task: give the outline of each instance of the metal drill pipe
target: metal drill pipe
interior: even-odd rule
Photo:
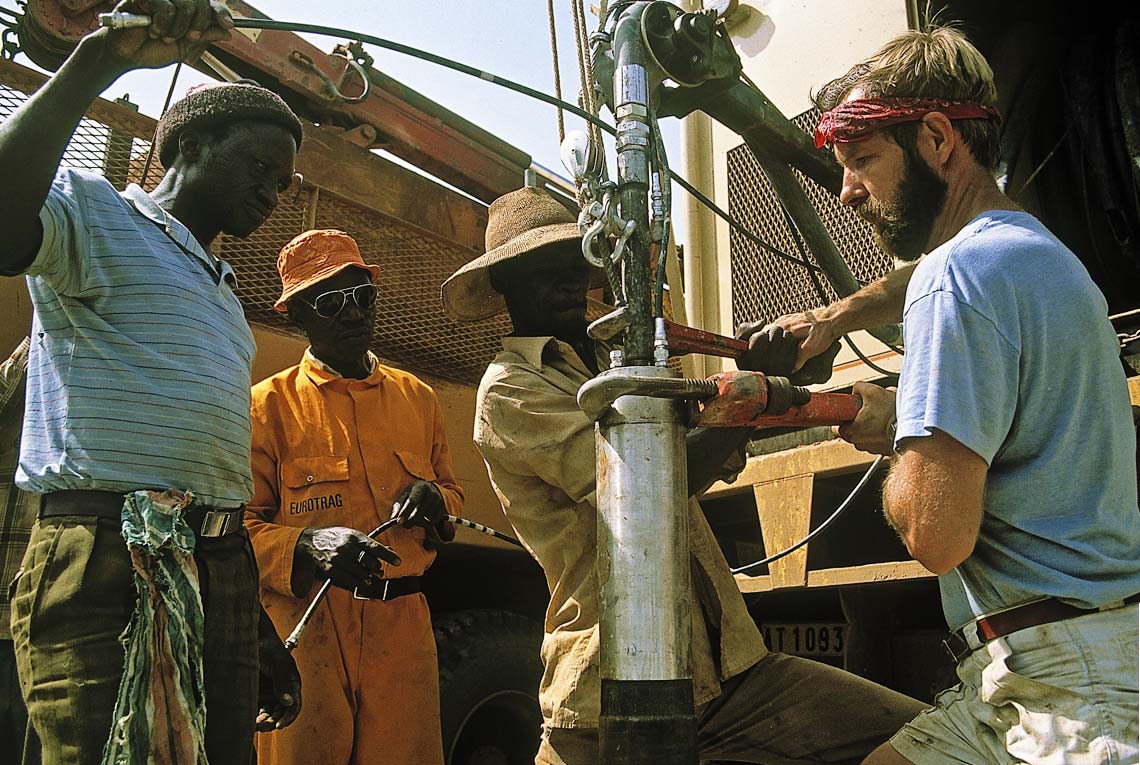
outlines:
[[[636,227],[627,245],[624,268],[625,293],[629,310],[630,325],[625,334],[624,348],[626,363],[632,366],[653,364],[652,276],[649,259],[649,215],[648,194],[650,183],[651,132],[649,116],[651,84],[641,26],[642,13],[648,3],[640,3],[620,17],[615,29],[613,47],[615,60],[613,88],[616,122],[617,180],[621,217],[627,221],[635,221]]]
[[[675,371],[652,366],[654,334],[648,196],[653,153],[651,99],[659,84],[649,70],[641,19],[650,2],[640,2],[622,8],[613,33],[613,103],[617,126],[617,181],[620,217],[635,224],[623,265],[628,320],[624,345],[626,365],[605,372],[579,391],[580,406],[587,388],[614,386],[617,396],[590,416],[597,420],[598,576],[600,584],[599,628],[601,675],[599,738],[601,761],[605,765],[697,765],[696,722],[693,700],[691,654],[691,602],[685,426],[688,405],[682,400],[644,395],[651,389],[687,387]]]
[[[598,575],[600,583],[600,642],[601,670],[600,745],[603,765],[697,765],[696,722],[692,687],[690,559],[688,541],[688,493],[685,436],[688,403],[682,400],[638,395],[637,388],[665,383],[682,389],[686,385],[672,369],[652,367],[622,367],[607,371],[593,381],[603,387],[610,383],[631,392],[618,396],[599,418],[597,431]]]

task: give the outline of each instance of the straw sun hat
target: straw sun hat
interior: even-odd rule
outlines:
[[[442,302],[450,315],[459,320],[472,321],[490,317],[507,309],[502,296],[491,287],[489,270],[492,265],[516,258],[548,245],[579,239],[580,235],[575,217],[563,206],[540,188],[525,187],[498,198],[490,206],[485,238],[486,252],[462,267],[443,283],[441,291]]]

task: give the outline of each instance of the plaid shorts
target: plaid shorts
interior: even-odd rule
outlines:
[[[964,659],[956,668],[960,683],[939,695],[934,706],[909,723],[890,741],[894,749],[917,765],[935,765],[949,762],[982,765],[1013,763],[1078,765],[1138,763],[1140,730],[1138,706],[1138,605],[1132,605],[1021,630],[987,643]]]

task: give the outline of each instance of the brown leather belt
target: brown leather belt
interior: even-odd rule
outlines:
[[[978,618],[952,633],[943,642],[944,647],[957,664],[983,644],[1023,629],[1095,613],[1130,604],[1140,602],[1140,592],[1123,599],[1099,608],[1089,609],[1077,607],[1055,598],[1046,598],[1014,607]],[[971,643],[969,629],[975,632],[977,645]]]
[[[389,601],[407,595],[422,592],[421,576],[411,576],[391,579],[373,580],[372,585],[367,588],[356,588],[353,593],[354,598],[361,600],[372,600]]]
[[[117,523],[121,523],[121,513],[125,498],[124,493],[102,490],[66,490],[43,494],[39,512],[39,518],[66,516],[93,516],[111,519]],[[243,526],[244,508],[221,509],[194,503],[186,512],[185,519],[198,538],[220,537],[239,531]]]

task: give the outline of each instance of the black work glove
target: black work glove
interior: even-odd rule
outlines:
[[[446,507],[442,493],[436,484],[418,478],[402,491],[393,505],[392,518],[399,518],[403,527],[408,528],[419,526],[434,532],[442,541],[450,541],[454,536],[454,530],[451,524],[446,521]]]
[[[736,361],[738,369],[761,372],[767,375],[788,377],[793,385],[808,385],[826,382],[831,377],[834,361],[841,347],[838,341],[834,342],[823,352],[807,360],[799,370],[794,370],[802,342],[792,332],[776,324],[762,325],[758,322],[748,322],[738,326],[735,337],[749,341],[749,350]]]
[[[301,711],[301,679],[294,660],[282,643],[270,619],[262,608],[259,625],[259,681],[258,700],[259,710],[256,720],[256,731],[265,732],[285,728],[295,720]]]
[[[310,565],[317,578],[330,580],[333,585],[350,591],[368,584],[373,576],[380,573],[383,561],[395,566],[401,563],[399,556],[391,549],[369,538],[365,533],[346,527],[306,528],[298,539],[295,551],[295,564]]]

